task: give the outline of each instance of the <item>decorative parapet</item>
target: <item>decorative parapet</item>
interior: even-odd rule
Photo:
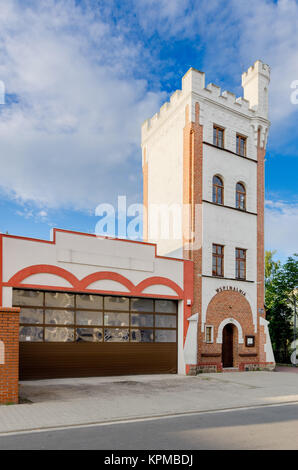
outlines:
[[[181,90],[177,90],[170,96],[170,101],[165,103],[153,117],[145,121],[142,126],[142,141],[161,124],[177,107],[182,102],[191,94],[195,94],[199,101],[212,101],[218,104],[229,108],[233,111],[243,114],[250,118],[258,118],[259,114],[256,106],[252,106],[248,100],[242,97],[238,97],[233,93],[226,91],[221,92],[221,88],[213,83],[209,83],[205,88],[205,74],[191,67],[182,78],[182,86]],[[247,70],[242,76],[242,83],[246,83],[257,73],[265,77],[269,80],[270,72],[270,67],[257,60],[254,65]]]

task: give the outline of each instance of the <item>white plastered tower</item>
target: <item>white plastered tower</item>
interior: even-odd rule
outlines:
[[[251,309],[253,334],[259,335],[260,325],[259,316],[264,314],[263,272],[264,268],[264,158],[269,126],[268,115],[268,90],[270,78],[270,67],[258,60],[242,76],[244,96],[238,98],[230,91],[223,91],[213,83],[205,85],[205,74],[191,67],[182,79],[182,89],[176,91],[153,117],[144,122],[142,129],[142,141],[144,192],[144,239],[157,243],[159,255],[186,257],[194,261],[194,279],[195,299],[192,314],[198,314],[198,337],[197,354],[200,362],[200,346],[203,342],[208,313],[208,306],[217,290],[228,284],[244,293]],[[212,244],[224,245],[224,275],[220,278],[212,276]],[[235,278],[235,248],[245,248],[247,255],[245,280],[240,281]],[[220,175],[224,184],[224,203],[220,205],[213,203],[212,184],[214,175]],[[246,211],[240,211],[235,206],[235,189],[238,181],[246,187]],[[224,148],[218,148],[213,141],[214,126],[218,126],[224,130]],[[246,156],[237,155],[236,140],[238,135],[246,137]],[[191,250],[186,250],[185,234],[190,231],[194,232],[196,242]],[[264,359],[264,348],[258,335],[258,359]],[[173,220],[177,225],[172,227]]]

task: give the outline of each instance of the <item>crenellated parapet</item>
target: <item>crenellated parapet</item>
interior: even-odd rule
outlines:
[[[244,91],[244,97],[238,97],[229,91],[221,91],[221,88],[215,84],[209,83],[205,88],[205,73],[193,68],[189,69],[182,79],[182,85],[181,90],[176,90],[171,96],[169,102],[166,102],[154,116],[143,123],[142,130],[142,139],[144,139],[167,119],[172,112],[181,104],[187,101],[187,99],[191,94],[201,102],[212,102],[219,105],[250,118],[259,118],[267,119],[268,115],[268,96],[267,91],[270,78],[270,69],[268,65],[264,64],[260,61],[256,61],[242,76],[242,84]]]

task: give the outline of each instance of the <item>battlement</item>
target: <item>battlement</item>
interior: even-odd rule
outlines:
[[[258,115],[258,111],[266,118],[266,104],[261,107],[256,106],[257,101],[255,95],[259,88],[259,84],[255,84],[253,78],[261,76],[265,84],[269,83],[270,75],[270,67],[258,60],[246,72],[242,74],[242,85],[244,89],[244,97],[238,97],[233,93],[226,91],[221,92],[221,88],[213,83],[209,83],[205,88],[205,73],[191,67],[182,78],[182,86],[181,90],[177,90],[170,96],[170,101],[165,103],[155,115],[151,119],[147,119],[143,124],[142,129],[142,135],[143,139],[165,120],[178,107],[181,102],[185,101],[193,92],[205,99],[211,100],[227,107],[234,111],[243,113],[250,117],[254,117]]]
[[[258,115],[262,117],[267,119],[268,115],[268,88],[270,80],[270,67],[259,60],[257,60],[253,66],[249,67],[248,71],[242,74],[242,86],[244,90],[244,96],[249,102],[251,108],[255,109]]]
[[[259,60],[258,60],[250,67],[249,67],[247,71],[242,74],[242,86],[244,86],[253,78],[258,74],[261,75],[269,80],[270,80],[270,69],[269,65],[265,64]]]

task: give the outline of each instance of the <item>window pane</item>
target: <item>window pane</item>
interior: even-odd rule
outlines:
[[[214,176],[213,179],[213,184],[217,185],[218,186],[223,186],[223,182],[221,178],[218,176]]]
[[[125,311],[129,310],[129,300],[128,298],[120,297],[105,297],[104,302],[104,306],[105,310],[123,310]]]
[[[102,325],[103,323],[103,316],[102,312],[95,312],[81,311],[77,311],[76,314],[76,324],[81,325]]]
[[[222,199],[223,201],[222,194],[222,189],[220,188],[218,188],[217,193],[217,200],[216,202],[220,204],[222,204]]]
[[[103,297],[102,297],[98,295],[79,294],[77,295],[76,296],[76,306],[77,308],[90,309],[102,309],[103,307]]]
[[[29,342],[39,342],[43,341],[43,328],[41,327],[24,327],[23,325],[20,329],[19,338],[20,342],[24,342],[28,341]]]
[[[131,341],[134,342],[153,342],[154,334],[153,335],[153,330],[147,329],[134,329],[132,330],[131,331]]]
[[[147,326],[145,327],[153,326],[153,320],[154,318],[152,314],[138,314],[132,313],[131,316],[131,326]]]
[[[236,189],[238,190],[236,191],[245,192],[245,188],[242,183],[237,183]]]
[[[216,145],[217,145],[217,129],[215,128],[213,128],[213,144]]]
[[[20,314],[20,323],[43,323],[43,309],[37,309],[39,308],[34,309],[28,308],[22,308]]]
[[[96,328],[78,328],[76,331],[76,341],[79,342],[98,342],[102,341],[103,338],[103,334],[102,329]]]
[[[158,327],[162,327],[175,328],[176,326],[176,316],[172,315],[156,315],[155,318],[155,326]]]
[[[176,342],[176,330],[155,330],[155,342]]]
[[[107,342],[125,342],[129,341],[129,329],[111,328],[105,328],[104,333],[104,341]]]
[[[48,324],[58,324],[63,325],[70,324],[74,324],[74,312],[65,310],[46,310],[45,313],[45,323]]]
[[[108,312],[110,313],[105,313],[104,317],[104,321],[105,325],[110,326],[128,326],[129,324],[129,315],[130,314],[126,313]]]
[[[217,190],[215,186],[213,186],[212,199],[212,201],[216,203],[217,201]]]
[[[176,313],[177,311],[177,302],[172,300],[156,300],[155,303],[155,311],[158,312],[163,313],[161,312],[170,313]]]
[[[212,328],[210,327],[206,327],[206,340],[207,342],[211,342],[212,338]]]
[[[218,132],[218,145],[219,147],[223,147],[223,131],[219,129]]]
[[[74,306],[74,294],[55,292],[46,292],[45,295],[45,305],[50,307],[71,308]]]
[[[153,312],[153,300],[151,299],[146,299],[142,298],[138,299],[135,298],[131,299],[131,309],[132,311],[143,312],[141,311]]]
[[[14,288],[13,293],[13,305],[16,306],[22,305],[21,306],[27,305],[30,306],[38,306],[42,307],[43,305],[43,292],[38,291],[22,290],[15,290]]]
[[[45,329],[45,341],[50,342],[72,342],[74,339],[74,330],[71,328],[55,327],[57,328],[49,327]]]

